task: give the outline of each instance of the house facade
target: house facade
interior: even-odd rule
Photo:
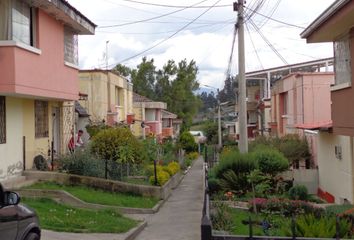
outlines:
[[[88,96],[85,100],[80,101],[81,106],[85,108],[90,116],[90,120],[95,124],[104,122],[111,126],[117,123],[127,123],[127,117],[133,114],[133,86],[127,79],[110,71],[94,69],[96,70],[80,70],[79,74],[80,88],[80,93]]]
[[[163,127],[162,112],[164,110],[167,108],[167,104],[163,102],[157,102],[135,93],[133,93],[133,100],[134,116],[135,122],[132,127],[132,131],[135,136],[144,138],[147,136],[151,135],[162,138]]]
[[[94,34],[96,26],[67,2],[63,0],[53,1],[35,0],[31,1],[13,0],[1,0],[0,8],[0,97],[0,180],[9,179],[22,173],[23,169],[31,169],[33,165],[33,160],[36,155],[46,156],[59,154],[65,152],[66,141],[70,138],[74,120],[74,110],[73,101],[79,98],[78,91],[79,87],[77,79],[78,69],[78,35],[85,34]]]
[[[319,128],[319,185],[318,194],[332,202],[341,203],[354,201],[354,160],[353,156],[354,152],[354,112],[350,105],[354,102],[353,76],[354,38],[354,2],[349,0],[337,0],[301,33],[301,37],[306,39],[308,43],[333,42],[334,54],[334,62],[335,80],[334,84],[331,88],[332,116],[333,123],[325,128]]]
[[[279,136],[283,136],[287,134],[302,134],[303,131],[296,127],[324,123],[331,121],[331,111],[330,86],[334,81],[334,74],[330,72],[322,72],[320,73],[293,73],[275,82],[272,88],[271,105],[271,118],[273,135]]]

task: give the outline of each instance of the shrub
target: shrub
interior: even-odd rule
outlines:
[[[221,188],[226,191],[234,191],[240,194],[246,193],[250,189],[250,185],[247,179],[247,175],[253,170],[257,167],[256,163],[253,159],[249,154],[241,154],[237,151],[233,150],[234,151],[223,152],[220,156],[220,162],[213,170],[216,178],[219,179],[219,183]]]
[[[289,161],[290,163],[294,164],[294,162],[303,159],[309,159],[311,155],[308,143],[307,144],[306,138],[300,138],[300,136],[295,134],[288,134],[281,138],[279,142],[277,147],[284,155]]]
[[[208,181],[208,186],[209,194],[213,194],[221,190],[220,188],[219,181],[218,179],[214,178],[209,178]]]
[[[203,124],[203,129],[202,129],[205,134],[205,135],[207,139],[207,143],[210,144],[216,144],[218,141],[218,124],[213,122],[214,121],[210,121]]]
[[[266,174],[269,174],[273,176],[288,169],[289,165],[288,161],[284,156],[284,155],[277,150],[272,148],[264,147],[257,147],[253,153],[252,152],[253,157],[258,164],[260,171]]]
[[[185,166],[188,167],[192,165],[192,160],[188,158],[186,159],[185,160]]]
[[[86,129],[90,137],[92,138],[96,135],[103,130],[111,128],[111,127],[103,123],[99,123],[101,124],[90,124],[86,126]]]
[[[188,153],[192,152],[197,151],[198,147],[197,143],[196,143],[194,138],[192,134],[190,132],[186,131],[185,131],[181,133],[178,140],[178,143],[182,149],[183,149]]]
[[[225,203],[219,202],[215,202],[213,207],[213,211],[211,213],[211,218],[213,229],[218,230],[227,231],[231,231],[233,227],[233,224],[232,217],[230,209]]]
[[[146,166],[144,170],[145,176],[150,177],[150,176],[154,176],[154,165],[150,165]],[[162,166],[157,164],[156,167],[156,171],[159,172],[157,171],[162,171],[163,169],[163,167]]]
[[[199,157],[199,153],[197,152],[191,152],[187,154],[186,157],[187,158],[193,160],[197,159]]]
[[[58,161],[59,165],[59,170],[64,171],[71,174],[75,174],[79,175],[97,177],[104,177],[105,170],[103,161],[93,154],[91,153],[90,149],[83,149],[79,151],[75,151],[75,153],[62,156]]]
[[[172,163],[169,163],[167,167],[171,173],[170,175],[172,176],[180,171],[180,167],[179,163],[175,162],[170,162]]]
[[[308,191],[306,187],[307,186],[301,185],[297,185],[290,188],[289,193],[290,199],[297,200],[307,200],[308,198]]]
[[[306,213],[313,214],[317,217],[323,216],[325,212],[323,208],[317,207],[310,203],[305,201],[274,198],[268,199],[260,198],[256,198],[249,201],[249,207],[252,212],[254,203],[258,209],[257,210],[262,212],[276,214],[281,214],[285,216],[292,216],[293,214],[297,215]]]
[[[121,163],[138,163],[142,161],[142,146],[140,142],[132,135],[131,131],[127,128],[109,128],[101,131],[94,136],[91,143],[92,149],[93,152],[99,155],[102,159],[111,160]]]
[[[296,219],[296,234],[298,237],[319,238],[336,238],[336,218],[332,216],[331,217],[327,216],[323,216],[319,218],[312,214],[309,214],[300,216]],[[351,228],[351,224],[348,220],[344,219],[340,219],[339,226],[339,238],[347,238],[350,233]],[[286,224],[283,228],[284,231],[287,236],[292,236],[291,227]]]
[[[159,170],[158,172],[157,170],[157,183],[159,186],[163,186],[169,179],[170,177],[169,173],[163,170]],[[149,180],[151,184],[154,184],[155,182],[155,178],[153,174],[152,176],[150,176]]]

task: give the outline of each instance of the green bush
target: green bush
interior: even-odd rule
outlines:
[[[91,143],[92,149],[93,152],[99,155],[102,159],[111,160],[121,163],[140,163],[143,159],[142,152],[142,146],[140,142],[136,139],[128,128],[109,128],[101,131],[94,136]]]
[[[209,178],[208,181],[208,186],[209,194],[213,194],[220,191],[221,189],[219,184],[219,180],[215,178]]]
[[[158,172],[157,170],[157,183],[159,186],[163,186],[169,179],[170,177],[169,173],[163,170],[159,170]],[[155,178],[153,174],[152,176],[150,176],[149,180],[151,184],[154,184],[155,182]]]
[[[252,158],[250,154],[242,154],[235,150],[229,150],[231,151],[222,152],[220,156],[220,161],[218,165],[212,169],[214,176],[219,180],[219,184],[222,189],[226,191],[233,191],[241,193],[239,194],[246,193],[250,188],[250,184],[247,179],[248,174],[255,169],[256,169],[257,165],[253,158]]]
[[[213,205],[213,210],[211,213],[211,220],[213,228],[213,229],[217,230],[226,231],[231,231],[233,228],[233,223],[232,218],[231,211],[230,207],[226,204],[222,202],[215,202]]]
[[[198,146],[193,136],[190,132],[186,131],[180,134],[178,141],[179,146],[183,149],[188,153],[193,152],[198,150]]]
[[[197,159],[199,157],[199,153],[197,152],[191,152],[187,154],[186,157],[187,158],[193,160]]]
[[[258,164],[260,171],[266,174],[269,174],[273,176],[286,170],[289,168],[289,164],[287,159],[284,156],[284,155],[277,150],[272,148],[261,146],[262,147],[257,147],[252,154],[252,155],[254,159]]]
[[[167,166],[167,167],[169,170],[171,176],[172,176],[179,172],[180,171],[180,167],[179,163],[175,162],[170,162]]]
[[[306,187],[307,186],[301,185],[295,185],[289,189],[289,195],[290,199],[297,200],[307,200],[308,198],[308,191]]]
[[[155,160],[157,160],[157,157],[158,145],[156,142],[155,138],[147,137],[146,139],[142,141],[142,152],[143,158],[146,162],[146,164],[150,164]]]
[[[90,149],[81,149],[72,154],[68,154],[60,157],[59,161],[58,159],[59,170],[72,174],[87,176],[98,177],[104,177],[105,170],[104,169],[104,162],[91,152]]]
[[[216,144],[218,141],[218,124],[216,122],[210,121],[203,124],[202,129],[205,134],[205,135],[207,139],[207,143],[210,144]]]
[[[111,127],[103,123],[99,123],[101,124],[90,124],[86,126],[86,129],[90,137],[92,138],[100,132],[100,131],[111,128]]]
[[[319,218],[312,214],[309,214],[300,216],[296,219],[296,234],[298,237],[319,238],[336,238],[336,218],[333,216],[323,216]],[[340,219],[339,226],[339,238],[347,238],[350,233],[351,229],[351,224],[348,220],[344,219]],[[282,226],[284,231],[287,236],[292,236],[291,229],[290,225],[286,224]]]
[[[235,173],[240,174],[247,174],[253,170],[257,168],[257,164],[254,160],[250,154],[242,154],[235,150],[231,150],[226,152],[222,152],[220,155],[220,161],[218,165],[214,168],[215,176],[218,178],[223,178],[224,173],[228,171],[229,170],[233,170]]]
[[[154,166],[152,163],[151,165],[147,165],[144,170],[145,176],[149,177],[154,175]],[[163,169],[163,167],[161,165],[157,164],[156,167],[156,171],[162,171]]]

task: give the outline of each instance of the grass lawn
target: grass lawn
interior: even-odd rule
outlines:
[[[231,212],[232,220],[234,228],[233,228],[231,233],[237,235],[249,235],[249,226],[248,224],[244,224],[243,221],[249,221],[249,216],[251,216],[252,221],[255,221],[260,222],[265,219],[266,216],[263,214],[258,214],[258,216],[257,216],[253,213],[244,210],[231,208]],[[290,222],[290,220],[286,218],[280,216],[274,215],[272,215],[271,219],[271,223],[272,227],[269,230],[269,235],[272,236],[286,236],[286,235],[281,228],[281,226],[285,224],[288,225]],[[261,236],[265,235],[260,224],[253,224],[253,235]]]
[[[62,185],[52,182],[39,182],[25,188],[27,189],[35,189],[58,190],[63,190],[68,192],[78,198],[88,203],[92,203],[106,205],[125,207],[138,208],[152,208],[158,203],[158,199],[151,197],[144,197],[136,195],[129,194],[123,193],[114,193],[106,191],[96,189],[84,186],[72,186]]]
[[[48,199],[41,199],[23,198],[22,202],[32,208],[35,209],[40,219],[40,224],[42,228],[61,232],[73,232],[96,233],[123,233],[138,225],[137,221],[127,218],[123,216],[115,210],[97,210],[79,209],[56,203],[52,200]]]

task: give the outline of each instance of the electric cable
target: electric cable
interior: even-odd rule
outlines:
[[[253,27],[256,31],[266,43],[277,56],[282,60],[285,65],[288,65],[288,63],[285,59],[277,50],[263,34],[258,27],[253,21],[252,19],[249,19],[249,22]]]
[[[255,52],[255,54],[260,64],[262,69],[264,69],[264,67],[260,59],[258,52],[256,48],[250,32],[249,28],[247,24],[244,25],[246,25],[246,29],[248,33],[248,35],[250,39],[252,45]]]
[[[174,5],[160,4],[148,2],[144,2],[133,0],[120,0],[122,1],[134,3],[146,5],[159,7],[176,8],[188,8],[186,7],[188,6]],[[225,4],[223,5],[216,5],[211,7],[230,7],[233,5],[231,4]],[[212,6],[193,6],[194,7],[187,7],[189,8],[208,8]]]
[[[259,15],[265,18],[269,18],[268,19],[273,21],[276,22],[281,23],[281,24],[289,26],[298,28],[302,29],[306,29],[305,28],[294,24],[289,23],[279,20],[273,18],[265,15],[253,10],[254,9],[251,9],[247,7],[244,7],[247,9],[253,12],[254,13]]]
[[[191,8],[191,7],[207,1],[209,0],[203,0],[190,6],[185,7],[187,8],[180,9],[167,13],[157,16],[145,19],[143,19],[131,22],[119,24],[111,25],[101,26],[96,27],[98,28],[109,28],[118,27],[135,24],[145,22],[156,19],[168,16],[174,14],[178,12],[184,11],[186,9]]]
[[[214,4],[204,11],[190,22],[181,28],[171,35],[155,44],[144,50],[132,56],[122,60],[117,63],[108,65],[110,66],[110,67],[117,64],[128,61],[147,52],[156,47],[167,41],[172,38],[185,29],[192,24],[193,24],[193,22],[197,20],[204,15],[213,8],[213,6],[220,2],[222,0],[219,0],[214,3]]]

